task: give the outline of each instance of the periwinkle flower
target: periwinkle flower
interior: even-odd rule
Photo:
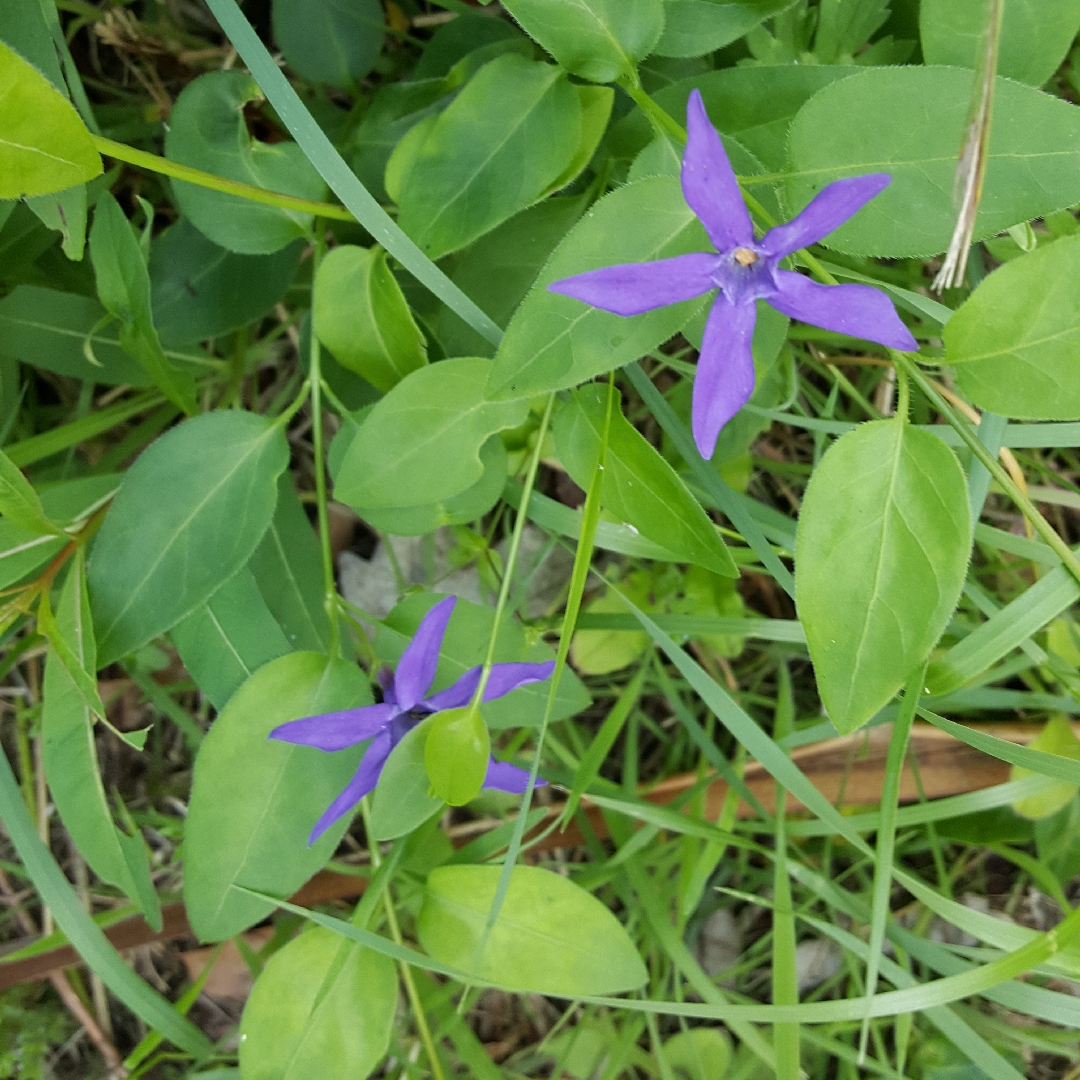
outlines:
[[[371,739],[355,775],[319,819],[309,837],[309,846],[374,788],[391,751],[409,731],[436,712],[464,707],[471,701],[479,683],[481,666],[470,669],[451,686],[434,694],[428,694],[435,675],[442,641],[457,599],[452,595],[436,603],[426,614],[392,675],[387,668],[380,675],[384,701],[378,704],[308,717],[280,725],[269,734],[271,738],[334,752]],[[538,663],[495,663],[484,691],[483,701],[495,700],[523,686],[548,679],[554,670],[554,661]],[[529,771],[490,759],[483,787],[519,794],[526,790]]]
[[[687,144],[680,173],[685,200],[702,223],[717,252],[699,252],[651,262],[604,267],[555,282],[547,288],[621,316],[631,316],[720,289],[708,315],[692,394],[692,429],[697,447],[705,459],[712,455],[720,431],[751,396],[756,381],[751,345],[756,317],[755,300],[762,299],[790,318],[908,352],[919,347],[884,293],[864,284],[821,285],[802,275],[779,268],[780,260],[832,233],[891,182],[890,174],[878,173],[838,180],[826,187],[790,222],[777,226],[758,240],[722,142],[709,120],[699,90],[690,94],[687,113]]]

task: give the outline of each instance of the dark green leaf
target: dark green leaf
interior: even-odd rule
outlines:
[[[349,90],[374,67],[383,46],[383,11],[379,0],[273,0],[272,8],[274,37],[290,66],[307,79]]]
[[[703,56],[736,40],[767,19],[792,6],[795,0],[736,0],[730,3],[719,0],[669,0],[664,6],[664,31],[655,49],[658,55],[670,57],[692,57]]]

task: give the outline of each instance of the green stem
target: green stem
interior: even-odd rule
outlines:
[[[324,443],[321,362],[320,341],[312,325],[309,336],[309,364],[308,381],[311,397],[313,444],[317,518],[322,560],[323,582],[323,604],[329,623],[330,634],[329,655],[335,659],[341,656],[340,624],[329,525]],[[325,237],[315,220],[316,240],[314,247],[312,274],[317,274],[325,246]]]
[[[964,442],[1030,522],[1035,530],[1060,558],[1067,571],[1080,583],[1080,561],[1072,550],[1037,509],[1030,499],[1018,486],[1000,464],[997,458],[989,452],[979,439],[973,427],[956,412],[923,374],[909,355],[890,349],[890,354],[898,371],[904,370],[936,409],[958,433]]]
[[[101,154],[144,169],[224,193],[284,209],[351,222],[357,220],[350,212],[341,206],[301,198],[226,179],[128,146],[97,135],[91,135],[92,141]]]
[[[687,139],[687,131],[645,92],[637,82],[625,78],[618,81],[622,88],[642,110],[658,132],[668,135],[681,144],[685,144]]]

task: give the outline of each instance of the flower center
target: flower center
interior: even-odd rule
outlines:
[[[758,257],[757,253],[747,248],[741,247],[736,249],[731,253],[734,260],[744,267],[748,267],[752,265],[757,261]]]

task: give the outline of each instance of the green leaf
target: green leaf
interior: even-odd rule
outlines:
[[[82,184],[54,193],[27,198],[26,204],[44,225],[62,235],[62,249],[67,257],[74,261],[80,261],[83,257],[85,247],[88,204],[86,185]]]
[[[570,652],[575,666],[584,675],[604,675],[624,668],[639,658],[649,646],[649,636],[638,629],[620,630],[583,628],[575,632]],[[619,597],[613,594],[607,594],[590,601],[583,610],[583,615],[628,614],[629,610]]]
[[[230,252],[208,240],[187,218],[182,218],[152,241],[149,263],[153,319],[164,345],[180,345],[220,336],[263,317],[285,296],[299,265],[304,247],[299,240],[270,256],[244,255]]]
[[[391,959],[345,940],[328,929],[313,926],[272,956],[259,976],[244,1009],[240,1027],[240,1062],[244,1080],[304,1080],[315,1077],[351,1076],[359,1078],[371,1075],[386,1052],[394,1026],[398,995],[397,971]]]
[[[807,487],[799,519],[796,548],[796,604],[805,631],[821,698],[830,718],[841,733],[853,732],[889,701],[938,640],[955,608],[965,576],[969,551],[970,527],[965,478],[953,452],[932,434],[915,429],[900,419],[864,423],[841,438],[824,454]]]
[[[790,170],[786,198],[794,211],[803,208],[817,192],[838,178],[870,172],[889,172],[893,178],[889,187],[828,238],[828,246],[847,253],[894,257],[923,256],[945,250],[955,227],[956,211],[952,194],[957,155],[966,129],[973,73],[959,69],[906,66],[869,69],[822,89],[801,110],[790,128]],[[978,241],[1016,224],[1080,202],[1080,108],[1003,78],[997,79],[985,179],[973,239]]]
[[[1080,742],[1074,734],[1070,717],[1059,712],[1048,719],[1043,729],[1029,745],[1028,749],[1080,761]],[[1078,790],[1077,784],[1062,781],[1047,790],[1011,803],[1012,809],[1028,819],[1037,820],[1051,816],[1068,804],[1075,796]],[[1018,780],[1039,773],[1015,764],[1010,769],[1010,780]]]
[[[550,53],[560,65],[573,74],[597,83],[610,83],[622,77],[635,77],[637,63],[653,51],[664,27],[665,7],[661,0],[506,0],[504,6],[525,31]]]
[[[90,135],[74,108],[35,68],[5,44],[0,41],[0,199],[14,199],[60,191],[86,182],[102,173],[103,167]]]
[[[205,603],[172,628],[171,637],[187,670],[215,709],[221,711],[240,686],[263,665],[291,651],[291,646],[263,599],[250,568],[244,567],[214,593]]]
[[[432,718],[424,749],[425,768],[431,783],[431,794],[452,806],[464,805],[479,794],[487,771],[490,755],[490,738],[487,727],[478,710],[467,707],[440,711]]]
[[[1017,418],[1063,420],[1080,418],[1080,381],[1076,376],[1076,350],[1080,342],[1080,301],[1071,285],[1080,271],[1080,236],[1063,238],[1005,264],[986,278],[945,325],[946,362],[956,366],[957,380],[964,393],[980,408]]]
[[[443,801],[429,793],[431,786],[425,763],[425,748],[430,725],[429,721],[418,725],[406,734],[392,751],[383,768],[372,798],[371,824],[373,837],[380,841],[395,839],[410,833],[445,807]]]
[[[663,1052],[670,1066],[686,1077],[690,1080],[721,1080],[727,1071],[732,1057],[731,1041],[720,1031],[711,1027],[695,1027],[675,1034],[664,1043]]]
[[[290,66],[303,77],[313,82],[329,84],[344,90],[354,90],[357,83],[373,69],[384,44],[382,7],[378,0],[273,0],[272,9],[274,37]]]
[[[326,191],[324,182],[295,142],[262,143],[249,135],[243,113],[244,105],[262,98],[255,79],[241,71],[219,71],[202,75],[186,86],[177,99],[172,112],[165,147],[168,158],[224,178],[312,200],[323,200]],[[213,242],[229,250],[249,254],[270,254],[283,248],[299,237],[307,238],[311,227],[311,215],[256,203],[235,196],[173,180],[173,190],[182,212]]]
[[[193,379],[190,373],[176,370],[164,354],[152,317],[150,281],[145,259],[128,221],[113,196],[107,192],[98,199],[90,235],[90,254],[93,262],[99,298],[107,311],[120,322],[119,340],[123,349],[137,360],[166,397],[189,415],[196,411]]]
[[[484,393],[492,362],[477,357],[444,361],[415,370],[374,406],[342,460],[335,485],[335,498],[357,507],[394,508],[447,500],[465,491],[482,478],[483,467],[479,452],[492,433],[524,423],[529,407],[525,400],[487,401]]]
[[[47,78],[50,84],[64,95],[66,89],[58,58],[44,14],[44,8],[39,4],[25,3],[20,0],[0,0],[0,39]]]
[[[431,80],[447,75],[466,57],[493,44],[508,40],[526,41],[515,26],[508,20],[490,17],[484,13],[459,10],[458,16],[436,29],[427,43],[412,75],[413,80]],[[532,45],[528,43],[531,54]]]
[[[614,102],[614,92],[611,88],[579,85],[574,87],[578,94],[581,110],[581,121],[579,142],[569,163],[544,192],[544,198],[566,187],[581,174],[592,159],[606,130]]]
[[[36,534],[62,535],[62,531],[47,517],[37,493],[21,472],[0,449],[0,514],[17,527]]]
[[[71,377],[108,385],[147,386],[153,384],[149,372],[121,348],[116,324],[103,325],[108,319],[108,312],[93,298],[30,285],[20,285],[0,301],[0,352],[35,367]]]
[[[45,666],[42,720],[43,757],[46,775],[57,811],[82,856],[100,878],[124,892],[140,907],[153,929],[161,929],[161,908],[151,879],[141,835],[131,836],[115,827],[98,766],[93,712],[54,649],[50,649]],[[82,549],[75,556],[62,592],[56,618],[57,628],[87,676],[97,675],[96,653],[86,588]]]
[[[184,900],[192,928],[201,940],[215,941],[230,937],[265,917],[274,905],[231,889],[234,884],[284,897],[289,895],[326,863],[349,824],[348,814],[309,848],[306,839],[319,817],[352,776],[362,755],[357,747],[332,754],[267,738],[272,729],[283,723],[315,714],[371,704],[372,698],[368,684],[357,666],[312,652],[296,652],[270,662],[251,676],[230,700],[201,744],[195,767],[185,835]]]
[[[452,280],[500,326],[507,324],[556,246],[582,214],[586,205],[585,198],[579,196],[547,199],[515,216],[477,241],[459,256],[452,273]],[[495,347],[448,307],[442,306],[434,326],[435,335],[447,354],[453,356],[491,356]]]
[[[324,606],[321,554],[318,540],[297,495],[292,475],[287,470],[279,477],[277,501],[271,522],[248,564],[267,607],[283,631],[291,649],[328,652],[331,636],[328,616]]]
[[[203,415],[177,426],[150,446],[128,472],[96,540],[89,575],[94,621],[99,634],[99,660],[104,666],[148,642],[198,608],[248,561],[270,522],[276,500],[276,479],[288,463],[289,449],[281,428],[255,414],[234,410]]]
[[[469,669],[484,662],[494,622],[494,612],[490,609],[459,597],[444,636],[432,691],[447,688]],[[379,626],[375,642],[376,655],[385,663],[396,665],[428,609],[443,597],[435,593],[415,593],[406,597]],[[491,730],[512,727],[539,726],[543,719],[550,687],[546,682],[527,685],[501,698],[481,704],[481,712]],[[540,663],[554,659],[554,651],[541,640],[531,639],[516,621],[503,619],[496,640],[496,661]],[[584,686],[570,670],[562,678],[550,720],[556,722],[589,707],[591,699]]]
[[[738,0],[734,2],[722,2],[718,0],[669,0],[664,6],[664,31],[655,48],[657,55],[669,57],[694,57],[703,56],[738,39],[767,19],[792,6],[795,0]]]
[[[612,413],[601,498],[602,505],[619,520],[629,523],[642,535],[673,552],[680,560],[696,564],[728,577],[738,577],[738,570],[711,520],[672,468],[622,414],[620,409]],[[575,391],[570,402],[560,410],[553,429],[558,454],[575,482],[586,490],[597,463],[606,413],[607,390],[598,384]]]
[[[399,224],[431,259],[436,259],[473,241],[540,198],[571,164],[581,140],[581,99],[559,68],[510,54],[490,62],[474,76],[451,105],[435,119],[404,182],[400,200]]]
[[[469,972],[481,981],[491,981],[513,989],[570,998],[628,991],[644,985],[648,975],[634,944],[614,915],[598,900],[566,878],[541,868],[517,866],[513,869],[505,899],[482,955],[477,956],[502,868],[498,866],[455,866],[437,867],[429,876],[416,929],[422,944],[431,957]]]
[[[627,318],[597,309],[568,297],[548,292],[546,286],[554,281],[605,266],[666,258],[710,247],[702,227],[684,201],[678,179],[658,176],[618,189],[597,202],[556,249],[533,288],[512,318],[496,356],[486,391],[494,399],[531,396],[575,385],[638,358],[676,333],[707,299],[703,297]]]
[[[386,393],[411,372],[427,364],[425,338],[413,318],[400,286],[387,265],[386,253],[381,249],[343,245],[334,249],[322,261],[314,285],[314,326],[320,340],[343,366],[359,374],[379,390]]]
[[[1067,55],[1080,27],[1080,2],[1076,0],[1009,0],[1004,5],[997,65],[997,74],[1039,87],[1053,75]],[[919,10],[919,26],[923,56],[927,64],[975,68],[990,14],[990,0],[967,0],[963,4],[949,0],[922,0]]]

